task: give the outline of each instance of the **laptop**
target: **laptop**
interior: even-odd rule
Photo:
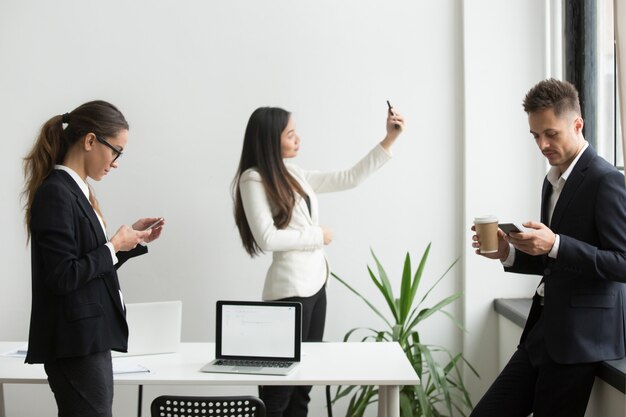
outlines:
[[[200,369],[204,372],[258,374],[269,375],[286,375],[293,371],[300,362],[301,348],[301,304],[296,302],[279,302],[269,301],[265,302],[243,301],[217,301],[215,359]]]
[[[112,352],[112,356],[117,357],[169,353],[178,351],[181,335],[182,301],[166,301],[164,302],[130,303],[126,304],[126,318],[129,329],[128,352]]]

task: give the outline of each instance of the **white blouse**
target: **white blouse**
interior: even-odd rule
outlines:
[[[284,229],[277,229],[272,216],[277,212],[268,199],[260,175],[256,169],[248,169],[241,175],[239,183],[244,211],[253,236],[260,249],[265,252],[273,251],[273,260],[267,272],[262,296],[263,300],[276,300],[289,297],[308,297],[317,293],[326,282],[330,271],[323,248],[323,233],[318,222],[318,202],[315,193],[341,191],[356,187],[391,158],[391,154],[379,144],[350,169],[331,172],[305,171],[295,165],[287,164],[287,169],[309,197],[311,205],[310,214],[305,200],[296,193],[296,200],[290,222]]]

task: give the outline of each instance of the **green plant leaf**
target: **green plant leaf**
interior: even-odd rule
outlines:
[[[373,306],[370,302],[357,291],[354,289],[346,282],[334,273],[331,273],[332,276],[345,286],[351,291],[364,301],[377,315],[383,319],[388,326],[389,328],[393,328],[391,324],[384,315],[381,314],[377,308]]]
[[[359,330],[364,329],[362,328],[353,328],[344,335],[343,342],[347,342],[352,334],[356,331]]]
[[[368,265],[368,270],[372,279],[374,281],[388,303],[389,306],[396,323],[401,323],[400,317],[400,313],[394,299],[393,291],[390,282],[386,273],[382,265],[376,256],[373,250],[370,249],[372,255],[375,261],[379,275],[380,279],[380,285],[378,285],[378,281],[376,280],[375,276],[371,270]]]
[[[463,361],[465,365],[467,365],[472,372],[475,376],[480,378],[480,376],[474,367],[463,357]]]
[[[356,331],[363,330],[370,332],[371,334],[362,337],[361,342],[366,342],[364,341],[372,340],[376,342],[387,341],[393,341],[393,337],[391,332],[387,331],[381,331],[370,328],[364,328],[360,327],[358,328],[354,328],[352,329],[344,335],[343,342],[347,342],[350,338]]]
[[[404,390],[400,394],[400,406],[401,416],[413,416],[415,411],[414,406],[413,396],[409,396]]]
[[[447,274],[456,264],[459,260],[461,258],[456,258],[453,262],[444,272],[436,281],[425,294],[422,298],[418,304],[418,306],[422,304],[423,302],[428,296],[432,291]]]
[[[401,288],[399,300],[399,304],[398,302],[400,312],[399,323],[404,323],[409,313],[413,300],[411,296],[411,262],[409,253],[407,252],[405,259],[401,282]]]
[[[359,394],[354,404],[354,412],[356,416],[363,416],[366,408],[370,403],[370,399],[374,393],[374,390],[372,386],[360,386]]]
[[[428,258],[431,246],[431,243],[429,243],[426,248],[422,256],[418,267],[414,275],[413,281],[411,287],[411,292],[409,297],[411,298],[411,305],[412,305],[418,289],[422,276],[425,265]]]
[[[458,299],[461,295],[457,293],[450,296],[441,301],[434,306],[430,308],[426,308],[420,311],[411,323],[408,325],[407,330],[411,330],[416,325],[420,322],[424,320],[434,314],[440,310],[444,307]]]
[[[394,321],[397,322],[398,320],[398,313],[397,300],[394,300],[393,293],[390,293],[385,287],[378,279],[374,273],[368,265],[367,268],[370,278],[384,298],[388,305],[388,306],[394,317]]]
[[[437,391],[443,395],[445,399],[444,403],[450,414],[452,414],[451,399],[450,392],[450,388],[447,382],[445,373],[437,361],[433,357],[428,347],[422,344],[422,350],[424,354],[426,363],[428,368],[429,368],[433,383],[436,387]]]
[[[393,327],[392,336],[392,340],[394,341],[398,341],[402,332],[402,325],[398,324]]]
[[[423,417],[433,417],[432,408],[428,398],[421,385],[416,385],[416,391],[417,397],[421,412]]]
[[[338,386],[334,397],[332,401],[332,403],[334,403],[340,399],[348,395],[354,391],[356,389],[360,387],[356,386],[349,386],[345,387],[341,386]]]
[[[442,346],[422,344],[417,325],[437,312],[441,312],[453,322],[460,330],[465,331],[461,323],[444,308],[461,297],[460,293],[454,294],[427,308],[419,307],[458,261],[458,257],[435,282],[417,304],[413,306],[423,274],[431,246],[429,242],[424,252],[417,269],[411,279],[411,258],[408,252],[404,258],[399,297],[394,298],[390,282],[384,268],[372,250],[378,273],[378,277],[368,265],[367,270],[370,278],[387,304],[394,318],[394,323],[384,317],[382,313],[357,291],[334,273],[332,275],[367,304],[387,325],[387,329],[359,328],[350,329],[344,338],[344,342],[357,335],[357,331],[366,333],[361,341],[398,341],[421,381],[419,385],[402,387],[400,394],[400,405],[402,417],[418,416],[422,417],[465,416],[464,409],[472,410],[471,400],[463,381],[462,367],[466,366],[477,375],[475,370],[460,353],[453,354]],[[349,398],[347,417],[363,417],[367,407],[378,400],[378,391],[370,387],[354,386],[349,388],[341,387],[337,389],[334,400]]]
[[[444,310],[441,310],[441,314],[442,313],[448,317],[457,327],[458,328],[465,333],[469,333],[468,332],[462,323],[461,323],[450,313]],[[459,295],[462,296],[462,294]]]
[[[420,337],[418,332],[414,332],[411,337],[414,347],[410,346],[405,346],[405,352],[409,351],[413,352],[412,356],[414,357],[414,361],[411,362],[417,374],[421,380],[423,373],[423,366],[422,368],[423,360],[420,348],[419,350],[420,342]]]

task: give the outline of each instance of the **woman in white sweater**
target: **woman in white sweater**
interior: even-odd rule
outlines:
[[[254,111],[247,125],[239,167],[233,183],[235,220],[245,249],[252,257],[268,250],[273,253],[273,261],[267,273],[263,293],[263,300],[299,301],[302,305],[302,341],[322,341],[326,310],[325,284],[330,273],[323,246],[331,243],[333,236],[332,229],[318,224],[319,213],[316,193],[340,191],[355,187],[391,158],[390,149],[404,127],[403,117],[390,109],[387,116],[385,138],[352,168],[342,171],[327,172],[305,171],[282,160],[297,157],[300,142],[291,113],[279,108],[263,107]],[[262,388],[261,395],[266,404],[268,416],[306,416],[310,387],[267,386]]]

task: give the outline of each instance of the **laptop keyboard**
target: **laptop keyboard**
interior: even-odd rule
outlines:
[[[222,360],[215,361],[215,365],[224,366],[235,366],[258,367],[287,368],[291,366],[293,362],[271,361],[242,360]]]

